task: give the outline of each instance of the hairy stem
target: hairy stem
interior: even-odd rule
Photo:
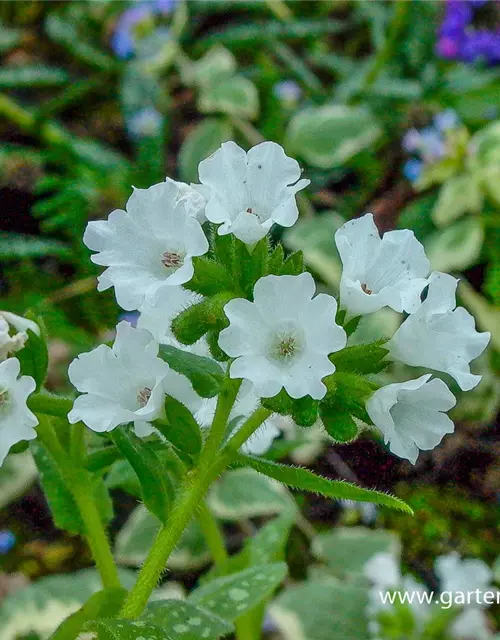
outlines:
[[[169,557],[179,540],[185,528],[197,511],[211,483],[228,466],[230,459],[224,458],[224,464],[220,464],[219,448],[225,434],[231,410],[233,406],[242,380],[232,380],[228,378],[225,386],[219,394],[216,410],[210,432],[201,455],[198,468],[177,495],[168,523],[160,529],[140,572],[137,581],[126,600],[120,615],[126,618],[134,618],[140,615],[145,607],[165,568]]]
[[[75,468],[75,463],[64,449],[59,441],[48,416],[42,415],[39,419],[39,424],[37,428],[38,437],[50,453],[60,470],[66,485],[74,497],[85,527],[87,541],[90,548],[104,587],[121,587],[118,574],[103,523],[93,496],[94,492],[86,472],[81,468]],[[80,454],[83,446],[80,432],[77,437]]]
[[[211,512],[205,500],[202,503],[198,513],[198,520],[204,536],[213,557],[215,564],[222,575],[227,572],[229,556],[226,549],[224,536],[220,526],[216,519]]]

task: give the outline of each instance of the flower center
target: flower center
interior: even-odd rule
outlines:
[[[137,395],[137,400],[141,408],[145,406],[148,402],[151,396],[152,391],[149,387],[145,387],[139,391]]]
[[[367,294],[370,295],[374,292],[372,290],[368,288],[368,286],[364,283],[362,283],[361,285],[361,289]]]
[[[163,265],[167,268],[176,269],[182,266],[184,262],[184,257],[179,253],[175,251],[167,251],[163,253],[161,261]]]
[[[6,389],[0,389],[0,413],[7,410],[11,399],[9,391]]]
[[[280,362],[287,363],[291,361],[297,354],[301,352],[304,344],[303,338],[295,328],[291,328],[285,327],[278,331],[271,343],[270,352],[271,357]]]

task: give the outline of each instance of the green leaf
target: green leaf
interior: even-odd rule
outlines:
[[[64,480],[55,461],[38,439],[30,443],[30,448],[39,471],[41,484],[50,508],[55,525],[74,534],[85,534],[85,528],[75,501]],[[113,515],[111,502],[102,480],[99,476],[89,474],[88,480],[94,488],[94,493],[102,521],[105,525],[110,521]],[[82,470],[77,473],[87,474]]]
[[[142,621],[134,621],[117,619],[115,620],[110,619],[108,620],[101,620],[89,621],[84,625],[83,634],[84,638],[86,633],[94,640],[138,640],[146,638],[149,640],[177,640],[177,636],[166,635],[162,629],[157,626],[146,623]]]
[[[339,500],[344,499],[369,502],[396,509],[412,514],[413,512],[409,506],[401,500],[391,495],[373,490],[365,489],[341,480],[334,481],[320,476],[304,468],[288,466],[253,456],[238,454],[234,462],[240,466],[248,466],[263,474],[295,489],[317,493],[325,497]]]
[[[234,631],[234,626],[215,614],[188,602],[177,600],[163,600],[165,601],[151,603],[141,616],[140,620],[162,629],[167,637],[183,640],[213,639],[228,635]]]
[[[466,269],[476,264],[479,259],[484,238],[484,231],[480,219],[475,216],[469,216],[443,229],[435,232],[424,241],[424,246],[433,271],[447,272]]]
[[[0,509],[2,509],[17,498],[23,495],[28,488],[32,485],[36,478],[37,474],[37,470],[30,452],[24,452],[17,454],[8,456],[0,468]]]
[[[337,410],[348,413],[367,423],[371,423],[366,411],[365,406],[368,399],[379,386],[371,381],[365,376],[356,373],[337,371],[335,373],[325,378],[324,382],[328,389],[326,396],[321,402],[323,407],[329,406],[331,410]]]
[[[226,472],[219,481],[214,484],[209,493],[208,502],[210,509],[216,517],[226,520],[235,521],[258,516],[268,516],[274,514],[286,512],[296,512],[295,502],[287,490],[280,484],[248,468],[242,468]]]
[[[219,148],[222,143],[231,140],[233,136],[233,131],[231,125],[224,119],[209,118],[203,120],[199,123],[189,132],[182,145],[179,154],[179,166],[181,179],[187,182],[198,180],[198,164]]]
[[[284,579],[287,572],[287,567],[285,563],[273,563],[275,564],[257,565],[244,571],[231,575],[218,578],[196,589],[188,598],[189,602],[209,610],[227,620],[232,621],[244,614],[273,592]]]
[[[191,455],[197,455],[201,451],[202,445],[202,439],[200,429],[196,421],[189,410],[180,402],[174,398],[167,395],[165,398],[166,423],[162,421],[157,421],[155,425],[168,441],[172,443],[176,448]]]
[[[274,275],[281,275],[283,267],[284,261],[284,252],[283,245],[280,243],[275,246],[275,247],[268,260],[267,273]]]
[[[33,377],[36,383],[36,390],[40,390],[43,386],[47,374],[49,357],[47,343],[43,333],[43,327],[40,319],[32,317],[30,317],[28,313],[27,318],[36,321],[43,335],[39,336],[30,329],[26,331],[28,338],[24,346],[20,351],[16,352],[16,356],[20,362],[22,374]]]
[[[200,86],[205,88],[209,88],[223,80],[233,76],[237,68],[237,63],[236,59],[230,51],[222,46],[214,46],[200,59],[193,64],[191,73],[193,81]]]
[[[313,218],[300,220],[290,229],[284,232],[284,245],[295,251],[302,251],[306,265],[321,277],[325,283],[337,289],[340,281],[342,267],[334,239],[335,232],[344,224],[345,220],[338,214],[331,212]]]
[[[0,70],[0,89],[23,88],[36,88],[58,86],[66,84],[69,80],[68,74],[65,70],[51,67],[45,65],[35,64],[36,65],[14,66],[7,66]]]
[[[269,611],[272,620],[278,626],[280,633],[285,640],[345,640],[349,639],[369,640],[368,621],[366,611],[368,604],[368,593],[367,589],[340,583],[332,578],[328,579],[310,581],[290,587],[281,593],[270,606]]]
[[[194,274],[191,280],[182,286],[187,289],[205,296],[211,296],[225,290],[231,291],[234,287],[234,283],[227,271],[222,265],[215,261],[205,257],[193,257]]]
[[[119,532],[116,541],[115,550],[117,561],[123,564],[133,566],[139,566],[145,561],[152,543],[160,529],[160,522],[142,505],[137,507]],[[206,545],[205,539],[196,520],[193,520],[184,532],[176,548],[170,556],[167,567],[173,570],[197,570],[209,563],[211,555]]]
[[[137,475],[141,486],[142,497],[145,505],[161,522],[166,522],[174,494],[174,489],[170,477],[161,464],[154,451],[149,448],[147,444],[130,431],[121,428],[111,431],[110,436],[122,454],[126,458]]]
[[[2,632],[2,640],[16,640],[34,635],[46,638],[55,631],[61,623],[80,608],[93,594],[99,592],[102,588],[101,580],[96,569],[86,569],[75,573],[49,576],[40,578],[35,582],[22,589],[14,591],[3,599],[0,605],[0,628]],[[125,588],[131,588],[134,583],[134,574],[128,570],[120,569],[119,574],[120,580]]]
[[[292,418],[296,424],[302,427],[312,427],[316,422],[318,418],[318,407],[319,409],[318,401],[311,398],[312,397],[308,395],[301,398],[295,399],[291,399],[291,407],[290,411]]]
[[[423,242],[424,238],[435,230],[430,213],[433,209],[437,200],[437,196],[435,192],[431,191],[412,201],[401,211],[397,224],[397,229],[407,229],[412,230],[419,241]]]
[[[375,554],[385,552],[390,553],[399,558],[401,554],[401,544],[398,538],[394,533],[383,530],[373,530],[362,527],[337,527],[330,531],[318,534],[313,540],[311,550],[316,558],[327,563],[328,567],[338,578],[343,579],[355,574],[363,574],[365,565]]]
[[[337,442],[345,443],[353,441],[357,437],[359,430],[357,425],[349,413],[338,406],[333,407],[325,404],[320,404],[320,417],[327,433]]]
[[[113,617],[118,614],[127,592],[124,588],[110,588],[98,592],[92,595],[82,607],[63,622],[57,629],[55,633],[51,636],[50,640],[75,640],[83,626],[85,622],[92,619]]]
[[[304,255],[302,250],[294,252],[285,259],[281,272],[281,275],[300,275],[304,270]]]
[[[203,113],[214,113],[221,112],[230,115],[246,119],[255,119],[259,111],[259,98],[257,90],[255,86],[247,77],[236,75],[201,90],[198,102],[199,110]]]
[[[215,361],[210,358],[196,355],[169,345],[160,345],[159,356],[168,363],[173,370],[187,377],[190,381],[197,394],[205,398],[209,398],[218,394],[221,388],[224,378],[224,371]]]
[[[335,366],[337,372],[351,372],[361,374],[373,374],[378,373],[388,366],[389,361],[383,361],[389,350],[383,347],[384,341],[380,340],[369,344],[364,344],[349,346],[330,355],[329,359]]]
[[[481,191],[479,183],[473,174],[468,173],[449,178],[441,187],[437,201],[432,211],[432,219],[438,227],[446,226],[466,213],[479,213],[482,207],[484,197]]]
[[[112,465],[110,470],[105,480],[105,484],[108,489],[120,489],[139,499],[142,497],[141,485],[137,475],[132,468],[128,460],[116,460]]]
[[[291,154],[300,156],[313,166],[328,169],[342,165],[364,149],[373,148],[382,133],[381,129],[374,117],[366,108],[335,105],[320,107],[311,107],[297,113],[292,119],[288,127],[286,144]]]
[[[72,252],[69,246],[56,240],[23,234],[3,232],[0,235],[0,258],[5,261],[10,260],[14,260],[52,256],[63,258],[72,258]]]

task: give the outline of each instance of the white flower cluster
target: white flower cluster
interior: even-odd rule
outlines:
[[[275,143],[265,142],[246,152],[230,141],[199,165],[200,184],[189,185],[169,180],[144,190],[135,189],[124,210],[114,211],[106,221],[90,222],[83,240],[95,253],[91,260],[107,268],[99,278],[99,290],[114,287],[117,301],[126,310],[140,310],[138,330],[119,326],[114,348],[103,347],[82,356],[70,367],[70,380],[84,395],[77,400],[69,420],[81,420],[99,432],[133,420],[137,434],[151,433],[151,422],[161,416],[163,394],[169,392],[191,409],[203,426],[208,424],[214,410],[214,401],[197,399],[193,389],[157,357],[158,343],[187,348],[177,342],[171,330],[172,319],[202,298],[182,287],[193,277],[193,257],[206,254],[210,247],[201,224],[207,221],[218,224],[218,235],[231,234],[251,247],[264,237],[274,223],[291,227],[299,217],[295,194],[309,183],[300,178],[300,166]],[[335,235],[343,266],[339,300],[347,319],[388,307],[409,314],[389,343],[391,357],[413,366],[425,367],[450,374],[464,390],[476,385],[480,378],[471,374],[468,363],[483,351],[490,336],[476,333],[472,317],[463,309],[455,309],[454,293],[458,281],[446,274],[429,274],[430,266],[422,246],[409,230],[391,231],[381,238],[370,214],[345,224]],[[248,415],[257,405],[259,398],[273,397],[283,389],[293,398],[323,399],[327,390],[322,378],[336,371],[328,356],[346,347],[347,333],[336,323],[337,303],[329,294],[315,295],[315,282],[309,273],[293,276],[263,276],[255,285],[252,301],[240,297],[228,301],[224,310],[230,324],[219,333],[218,346],[230,357],[229,376],[245,380],[231,417]],[[444,382],[427,374],[413,381],[389,385],[375,392],[367,404],[367,412],[395,454],[415,462],[420,449],[433,449],[454,426],[446,414],[456,401]],[[258,433],[259,449],[279,432],[270,420]],[[204,338],[188,348],[199,355],[210,355]],[[422,293],[427,286],[427,298],[421,302]]]
[[[391,358],[411,366],[423,367],[447,374],[454,378],[461,390],[470,390],[480,382],[481,377],[471,373],[469,363],[483,352],[489,342],[490,334],[476,332],[473,316],[463,308],[456,308],[455,292],[459,281],[450,275],[437,272],[429,274],[430,265],[422,246],[409,229],[387,232],[381,239],[370,213],[363,217],[346,223],[337,231],[335,239],[343,265],[340,287],[340,304],[348,318],[377,311],[385,306],[409,314],[387,344]],[[455,398],[443,381],[426,374],[415,380],[387,385],[374,393],[367,403],[367,412],[375,425],[382,433],[392,452],[415,463],[420,450],[429,450],[437,446],[445,434],[453,432],[455,426],[445,413],[455,405]],[[420,298],[426,287],[428,292],[423,303]]]
[[[194,277],[194,258],[208,254],[210,247],[204,226],[207,221],[217,225],[218,235],[232,234],[248,247],[248,256],[275,223],[288,228],[299,218],[295,194],[310,183],[301,178],[300,166],[275,143],[265,141],[246,152],[230,141],[199,165],[200,184],[187,185],[168,179],[147,189],[134,189],[125,209],[113,211],[106,220],[89,222],[84,237],[95,263],[107,267],[98,278],[98,291],[113,287],[118,304],[126,311],[140,311],[138,329],[120,322],[113,347],[103,345],[77,358],[70,366],[69,378],[80,393],[68,418],[72,422],[82,421],[94,431],[104,432],[132,422],[138,436],[151,435],[154,421],[162,416],[165,394],[170,394],[188,407],[204,427],[214,411],[214,402],[199,398],[188,379],[175,372],[158,356],[159,344],[173,345],[207,357],[210,353],[204,338],[189,347],[179,344],[172,333],[172,321],[178,314],[204,298],[184,288]],[[471,314],[455,305],[456,278],[431,271],[422,246],[410,231],[391,231],[381,238],[370,214],[345,224],[336,234],[336,243],[344,266],[340,286],[340,309],[345,311],[345,320],[386,307],[409,314],[388,344],[391,359],[449,374],[463,390],[472,389],[481,378],[470,373],[469,363],[485,349],[490,334],[476,332]],[[347,334],[337,322],[337,302],[332,296],[317,292],[310,273],[295,275],[265,275],[257,280],[249,299],[235,297],[225,304],[224,313],[230,323],[219,333],[218,346],[229,358],[228,374],[243,381],[231,418],[243,420],[257,407],[260,398],[271,398],[284,389],[292,399],[322,400],[328,391],[323,379],[336,371],[330,357],[347,345]],[[454,426],[446,414],[456,401],[444,382],[427,374],[413,381],[388,385],[375,392],[367,402],[366,411],[395,454],[415,462],[420,449],[433,449]],[[0,313],[0,361],[24,344],[27,327]],[[279,431],[269,419],[254,437],[255,451],[263,452]],[[14,336],[8,331],[8,322],[18,329]],[[1,393],[14,397],[7,387]]]
[[[383,552],[374,555],[364,566],[364,574],[371,584],[367,613],[369,620],[369,630],[374,640],[380,640],[383,633],[379,619],[380,614],[399,614],[395,604],[407,604],[413,623],[415,632],[420,637],[426,626],[441,608],[456,610],[456,616],[450,620],[446,636],[456,640],[493,640],[495,636],[490,630],[490,623],[484,610],[488,605],[485,601],[485,594],[493,595],[497,591],[492,583],[493,575],[491,570],[481,559],[461,559],[457,552],[436,558],[434,568],[439,584],[439,593],[430,593],[426,586],[419,582],[410,574],[402,575],[399,562],[393,553]],[[386,596],[396,594],[392,601]],[[401,595],[401,601],[396,595]]]

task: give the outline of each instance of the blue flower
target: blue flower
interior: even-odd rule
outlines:
[[[4,555],[8,553],[12,549],[16,543],[16,537],[11,531],[7,530],[2,530],[0,533],[0,555]]]
[[[413,183],[417,181],[420,177],[423,167],[423,161],[415,158],[412,158],[406,162],[403,168],[403,174],[409,181]]]
[[[460,119],[458,115],[454,109],[447,109],[435,115],[433,120],[435,127],[439,130],[445,132],[456,128],[460,126]]]
[[[171,12],[177,1],[178,0],[159,0],[153,1],[145,0],[137,3],[124,11],[119,18],[111,39],[111,46],[116,55],[120,58],[125,59],[129,58],[135,54],[140,37],[138,33],[141,27],[146,31],[150,31],[154,28],[156,15],[166,15]]]
[[[300,99],[302,95],[302,89],[295,81],[291,80],[285,80],[275,84],[273,87],[273,94],[280,100],[284,103],[292,106],[296,104]]]

